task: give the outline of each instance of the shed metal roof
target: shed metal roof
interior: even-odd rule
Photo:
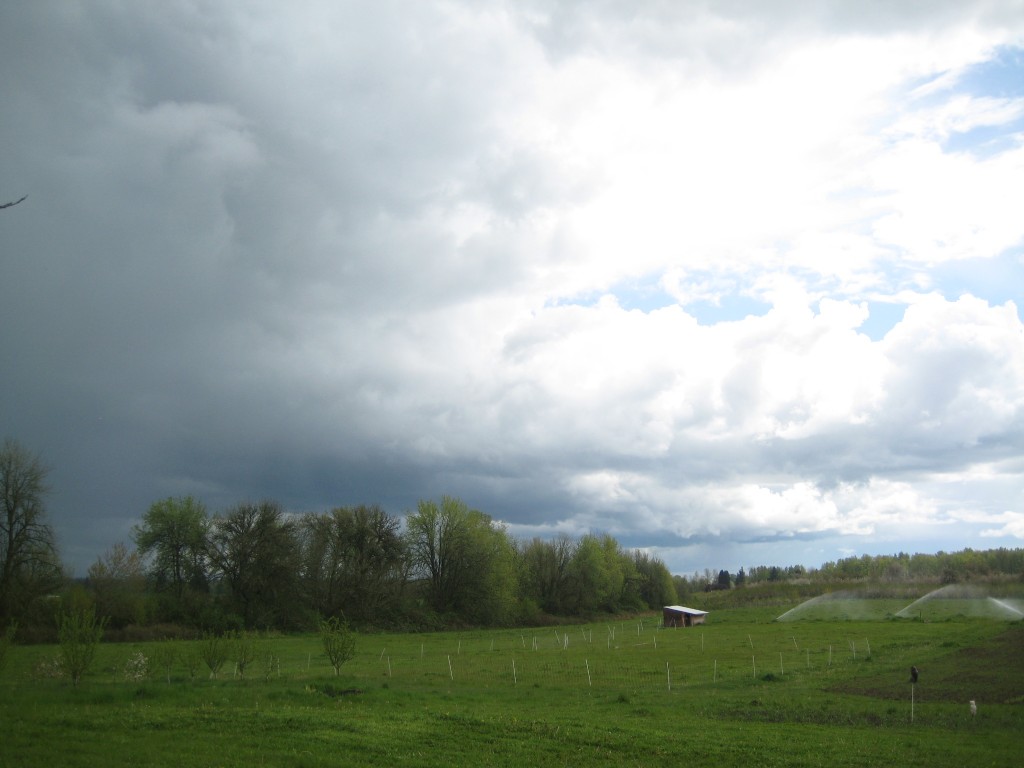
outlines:
[[[665,606],[665,610],[669,610],[692,615],[708,615],[707,611],[681,606],[675,605],[673,606]]]

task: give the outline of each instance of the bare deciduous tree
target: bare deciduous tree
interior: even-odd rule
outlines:
[[[215,574],[226,588],[226,607],[241,617],[246,628],[271,624],[286,625],[295,612],[295,596],[297,592],[298,548],[296,523],[275,502],[266,501],[255,504],[246,502],[213,519],[208,542],[208,555]]]
[[[13,618],[37,595],[44,594],[59,583],[60,573],[52,529],[46,521],[43,498],[47,491],[46,480],[47,470],[38,457],[28,452],[15,441],[8,439],[0,450],[0,623]]]

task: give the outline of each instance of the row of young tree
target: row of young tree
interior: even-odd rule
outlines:
[[[663,562],[643,552],[623,549],[615,539],[604,534],[518,542],[502,525],[456,498],[444,496],[440,501],[421,501],[404,522],[377,506],[340,507],[325,513],[289,514],[274,502],[245,503],[213,516],[194,497],[170,498],[153,504],[134,530],[134,548],[119,543],[90,567],[86,585],[111,628],[132,624],[167,622],[203,627],[292,628],[313,626],[317,617],[342,615],[357,625],[402,628],[458,624],[495,626],[540,621],[548,616],[573,616],[661,607],[676,600],[672,577]]]

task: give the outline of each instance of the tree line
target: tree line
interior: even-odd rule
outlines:
[[[662,561],[638,550],[624,550],[612,536],[591,534],[576,538],[515,540],[501,524],[457,498],[445,496],[438,501],[424,500],[403,520],[374,505],[335,508],[327,512],[288,513],[276,502],[242,503],[214,516],[193,497],[170,498],[154,503],[133,530],[134,548],[118,543],[89,568],[87,586],[111,626],[165,622],[212,628],[309,628],[322,617],[341,616],[357,625],[407,629],[459,625],[502,626],[541,621],[547,616],[575,616],[659,607],[676,599],[671,575]]]
[[[677,592],[681,597],[689,594],[780,582],[800,582],[812,584],[830,584],[861,581],[876,582],[917,582],[950,584],[1010,577],[1024,579],[1024,548],[1000,548],[981,550],[967,549],[949,553],[942,551],[931,554],[901,552],[889,555],[860,555],[827,562],[818,568],[793,565],[783,567],[759,565],[740,569],[734,574],[726,570],[714,571],[707,569],[685,576],[677,575],[673,577]]]
[[[213,631],[258,628],[315,628],[323,618],[336,616],[361,626],[415,629],[459,625],[496,626],[543,622],[549,617],[570,617],[656,608],[676,600],[672,577],[662,561],[642,551],[625,549],[611,536],[598,534],[520,541],[511,536],[505,526],[453,496],[421,501],[403,520],[374,505],[335,508],[327,512],[290,513],[273,501],[245,502],[213,515],[198,499],[188,496],[155,501],[133,528],[130,542],[116,543],[90,566],[86,577],[71,590],[73,601],[91,603],[110,629],[167,623]],[[0,628],[19,620],[22,627],[53,623],[54,595],[70,592],[43,506],[47,472],[40,460],[9,439],[0,451],[0,492],[4,509],[0,525]]]
[[[850,557],[815,568],[764,566],[672,576],[661,560],[641,550],[628,550],[607,534],[516,540],[502,524],[454,497],[422,501],[403,520],[376,506],[338,507],[327,512],[289,513],[275,502],[242,503],[212,515],[201,501],[189,496],[163,499],[152,504],[133,529],[131,541],[116,543],[89,567],[87,577],[70,590],[45,513],[46,469],[39,458],[8,439],[0,451],[0,629],[19,621],[22,628],[54,624],[54,595],[93,606],[111,629],[167,623],[210,631],[316,628],[324,618],[341,617],[358,626],[402,629],[537,624],[554,619],[659,608],[702,592],[771,582],[828,583],[857,580],[954,582],[1008,575],[1024,578],[1024,548],[949,553]]]

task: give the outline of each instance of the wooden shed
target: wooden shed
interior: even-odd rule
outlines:
[[[688,627],[704,623],[708,612],[696,609],[676,605],[674,606],[665,606],[663,610],[663,626],[667,628]]]

